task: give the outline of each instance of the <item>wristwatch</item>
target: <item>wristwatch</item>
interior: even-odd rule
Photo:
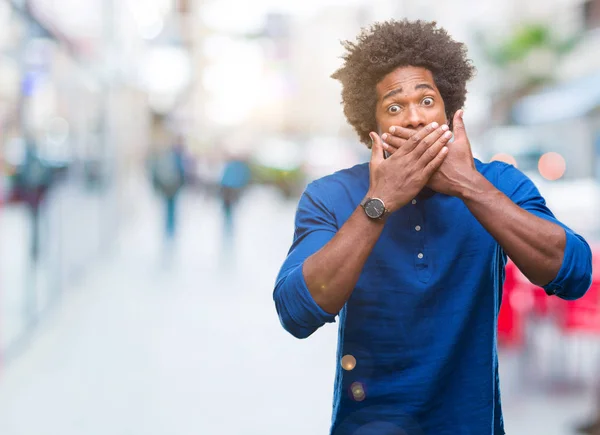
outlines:
[[[360,204],[364,210],[366,215],[371,219],[376,220],[382,220],[389,212],[386,208],[384,203],[380,198],[375,198],[365,197]]]

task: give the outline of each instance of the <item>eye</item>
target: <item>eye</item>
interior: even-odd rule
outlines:
[[[430,106],[434,104],[434,99],[431,97],[427,97],[423,99],[422,103],[426,106]]]
[[[401,109],[401,108],[399,105],[395,104],[393,105],[392,105],[388,108],[388,112],[394,114],[399,113]]]

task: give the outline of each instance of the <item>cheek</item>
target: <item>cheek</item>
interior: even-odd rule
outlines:
[[[447,123],[447,118],[444,104],[443,104],[438,108],[439,111],[439,115],[442,122]]]
[[[378,123],[378,134],[381,135],[381,134],[389,132],[390,127],[395,124],[393,124],[385,121],[381,123]]]
[[[447,124],[447,119],[446,114],[444,108],[442,108],[436,107],[434,111],[432,111],[431,116],[430,122],[434,122],[433,121],[437,122],[441,125],[442,124]]]
[[[385,132],[389,131],[389,128],[393,125],[389,117],[383,116],[379,113],[377,113],[376,116],[376,120],[378,131],[376,132],[380,135]]]

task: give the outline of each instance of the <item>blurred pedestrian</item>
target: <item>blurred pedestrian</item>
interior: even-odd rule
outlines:
[[[220,193],[222,205],[224,228],[226,236],[232,236],[234,228],[234,210],[244,191],[249,184],[251,177],[250,168],[246,160],[240,156],[228,158],[224,166],[220,182]]]
[[[276,282],[273,297],[282,326],[296,338],[306,338],[339,315],[339,333],[331,435],[505,434],[499,387],[496,327],[507,255],[531,282],[562,299],[576,299],[585,294],[591,284],[591,251],[585,240],[556,219],[531,180],[513,166],[500,162],[484,163],[474,158],[462,115],[467,83],[475,73],[464,44],[455,41],[434,23],[404,20],[378,23],[362,31],[356,42],[345,42],[344,64],[332,77],[341,81],[344,113],[363,143],[372,148],[370,162],[334,173],[308,185],[298,204],[293,242]]]
[[[39,157],[35,140],[31,137],[27,137],[26,142],[25,157],[23,162],[17,169],[15,176],[15,188],[17,191],[17,196],[27,204],[30,215],[31,229],[30,255],[33,263],[37,262],[39,258],[40,242],[40,211],[47,192],[51,186],[53,175],[52,170],[48,164]]]
[[[178,137],[177,140],[166,149],[158,151],[152,158],[151,167],[151,174],[154,187],[161,196],[164,203],[164,228],[166,241],[170,242],[175,238],[177,229],[177,214],[178,196],[185,183],[186,175],[185,168],[184,145],[182,137]]]

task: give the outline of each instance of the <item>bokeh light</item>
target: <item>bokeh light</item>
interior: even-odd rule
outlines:
[[[342,358],[341,363],[342,366],[344,370],[349,371],[353,370],[356,366],[357,362],[354,356],[350,355],[347,355]]]
[[[540,157],[538,164],[538,169],[542,177],[548,180],[553,181],[560,179],[564,174],[566,170],[566,164],[565,160],[559,153],[553,152],[548,152]]]
[[[359,382],[355,382],[350,387],[352,395],[353,400],[359,402],[363,401],[366,397],[366,396],[363,384]]]
[[[498,161],[513,165],[513,166],[517,167],[517,162],[515,158],[511,155],[506,153],[498,153],[492,157],[490,161]]]

